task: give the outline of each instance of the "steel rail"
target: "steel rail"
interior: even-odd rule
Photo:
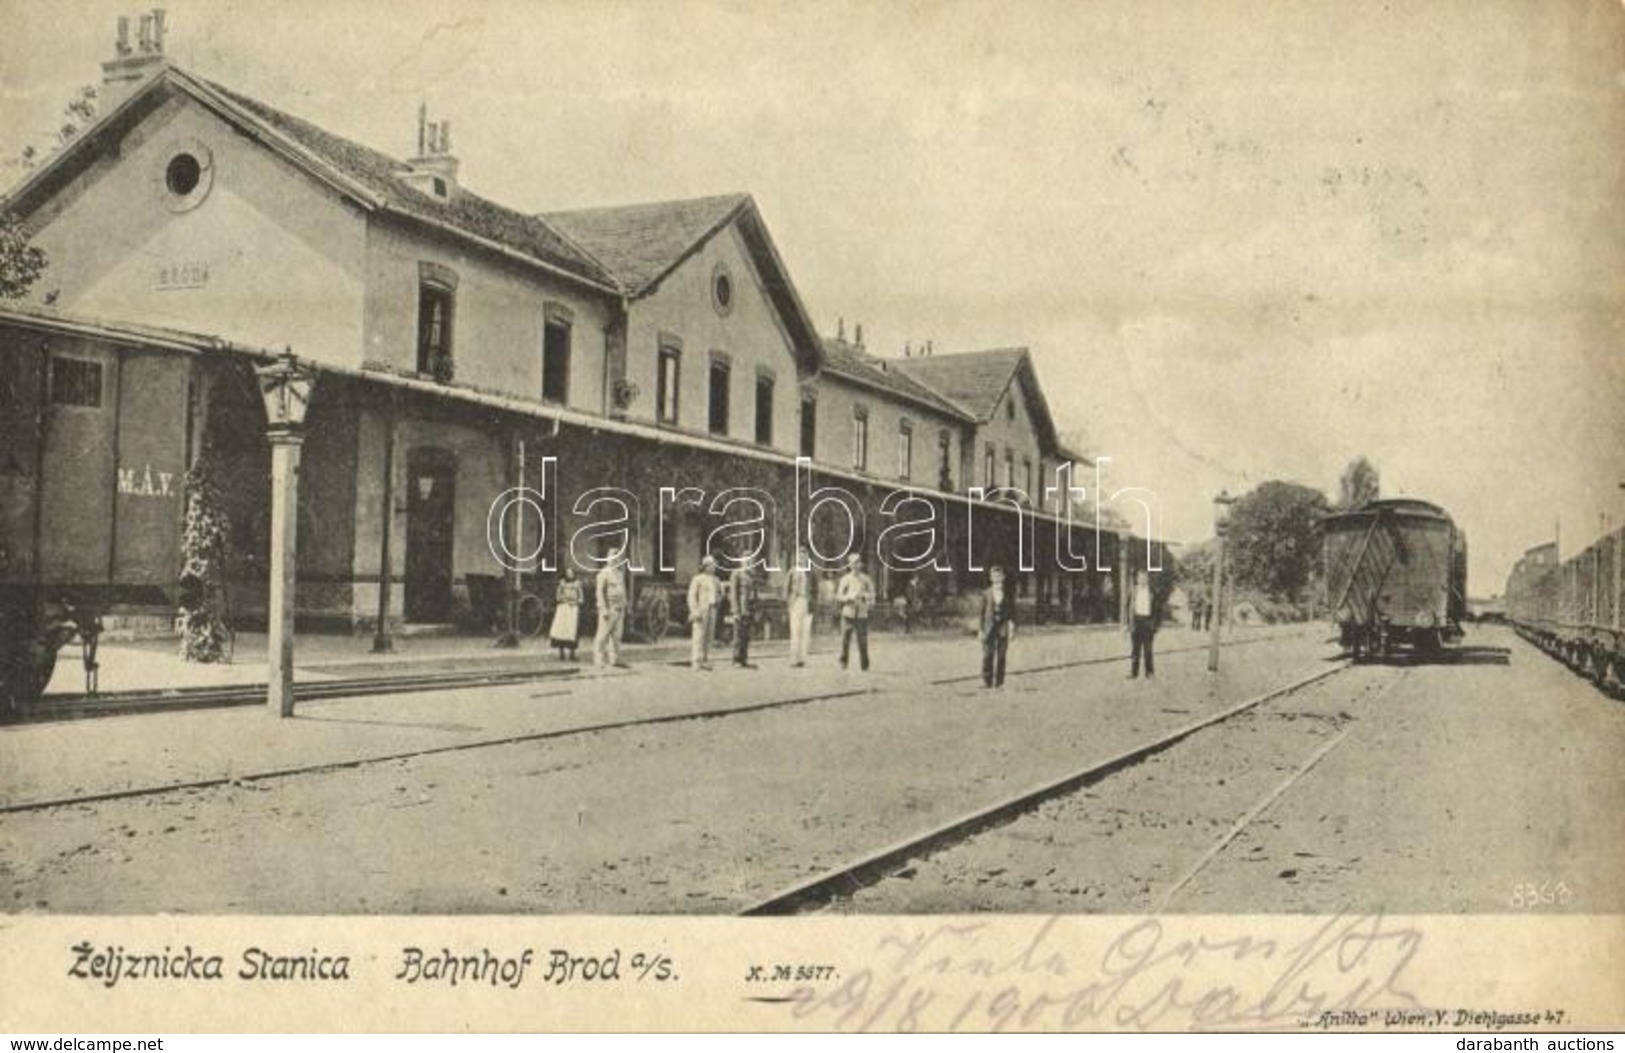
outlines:
[[[909,837],[782,890],[737,912],[742,916],[770,916],[803,913],[882,880],[905,863],[1004,824],[1042,804],[1088,786],[1167,749],[1194,734],[1350,668],[1353,663],[1343,662],[1189,723],[1165,735],[1088,766],[950,820],[920,834]]]
[[[241,785],[293,776],[359,768],[379,764],[473,750],[565,738],[578,735],[697,720],[714,719],[805,704],[874,694],[874,687],[851,688],[760,703],[569,727],[372,755],[283,767],[235,775],[215,776],[134,787],[68,797],[0,804],[0,814],[13,814],[230,785]]]

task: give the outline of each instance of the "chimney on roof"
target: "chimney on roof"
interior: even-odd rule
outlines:
[[[459,161],[451,152],[450,121],[429,122],[426,104],[419,104],[417,153],[409,162],[412,170],[402,177],[408,185],[429,196],[442,200],[449,199],[456,185]]]
[[[844,316],[838,318],[838,322],[837,341],[845,342]]]
[[[136,41],[131,41],[131,20],[129,16],[118,17],[114,57],[102,63],[103,77],[100,107],[106,113],[134,92],[142,83],[161,72],[168,65],[165,55],[166,11],[157,8],[138,16]]]
[[[854,338],[853,343],[861,351],[864,347],[863,329],[861,323],[855,323]]]

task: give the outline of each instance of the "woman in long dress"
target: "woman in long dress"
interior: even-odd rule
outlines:
[[[556,590],[556,608],[550,630],[550,642],[557,651],[559,660],[575,660],[579,633],[579,615],[584,596],[581,584],[577,581],[574,569],[567,566]]]

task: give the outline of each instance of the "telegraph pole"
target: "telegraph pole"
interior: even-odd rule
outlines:
[[[1215,499],[1215,550],[1213,564],[1212,591],[1210,599],[1210,642],[1208,660],[1208,672],[1216,672],[1219,667],[1220,634],[1223,611],[1223,570],[1225,559],[1225,537],[1230,506],[1235,500],[1222,491]]]

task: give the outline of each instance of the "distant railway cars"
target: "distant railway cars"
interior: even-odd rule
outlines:
[[[1507,618],[1522,636],[1589,679],[1618,691],[1625,682],[1625,632],[1622,628],[1621,609],[1625,601],[1625,565],[1625,528],[1620,528],[1560,563],[1556,543],[1541,545],[1527,551],[1512,570],[1505,591]]]
[[[1466,538],[1445,510],[1432,503],[1409,499],[1377,500],[1355,511],[1328,516],[1324,525],[1323,554],[1329,606],[1343,643],[1357,658],[1390,653],[1402,646],[1430,653],[1461,634],[1460,624],[1466,612]]]

